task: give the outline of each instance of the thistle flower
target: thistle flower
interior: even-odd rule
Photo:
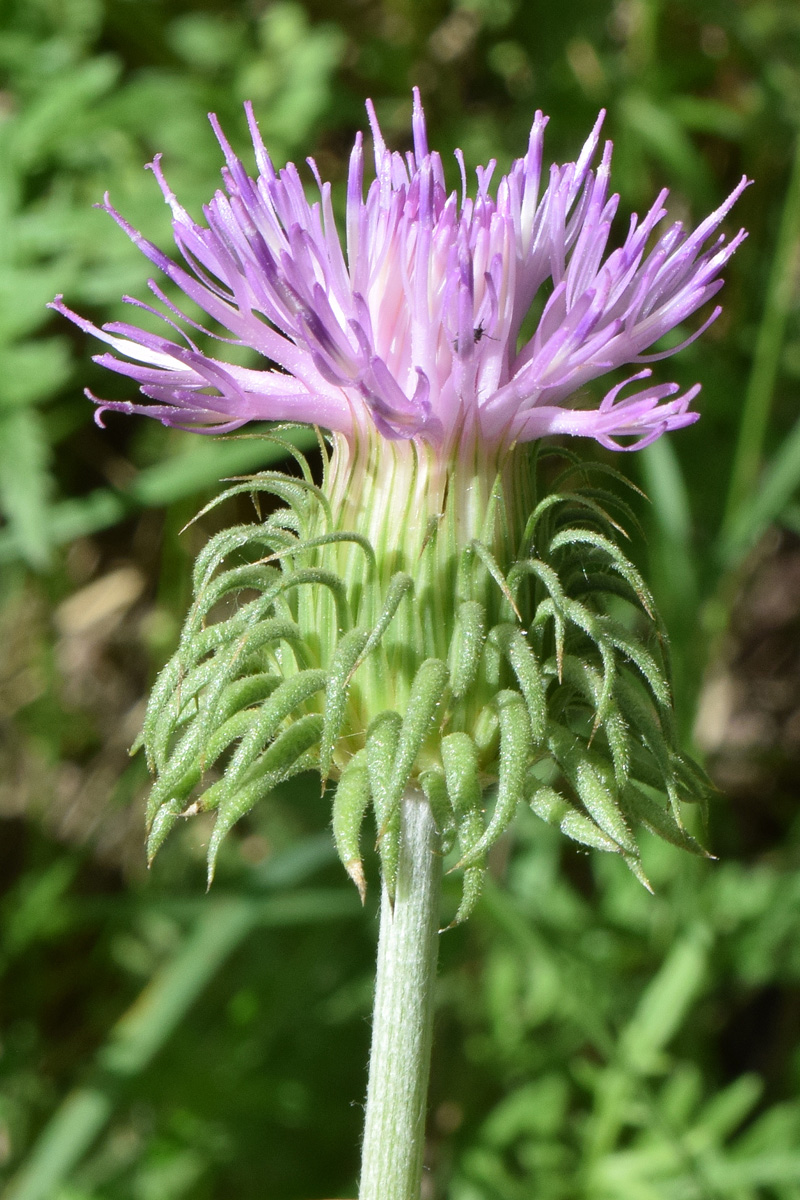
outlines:
[[[120,322],[97,328],[56,301],[53,306],[114,349],[97,361],[136,380],[152,404],[100,401],[98,409],[142,413],[178,427],[223,433],[256,419],[310,423],[352,438],[373,425],[385,439],[420,439],[445,455],[467,434],[490,444],[531,441],[552,434],[589,436],[614,449],[624,437],[634,449],[698,419],[689,407],[700,387],[682,393],[675,383],[652,384],[623,396],[624,387],[650,377],[649,367],[612,387],[597,407],[582,407],[582,385],[617,368],[666,357],[682,347],[648,355],[647,349],[712,298],[722,285],[721,270],[746,234],[742,230],[729,242],[712,236],[746,185],[746,179],[693,233],[674,222],[650,244],[666,213],[664,189],[642,221],[633,215],[624,245],[606,254],[619,196],[608,195],[612,145],[607,142],[595,169],[603,112],[576,161],[542,175],[545,116],[537,112],[525,154],[491,192],[495,161],[477,170],[477,196],[469,198],[463,157],[456,152],[462,178],[461,197],[448,193],[440,155],[429,150],[419,92],[414,91],[413,152],[404,157],[386,148],[372,105],[368,104],[376,177],[363,197],[364,151],[360,133],[351,154],[347,191],[346,253],[336,230],[329,185],[309,158],[320,199],[309,204],[294,163],[276,172],[260,137],[250,105],[247,114],[260,176],[250,179],[213,116],[211,120],[227,161],[221,190],[204,210],[206,226],[196,223],[172,194],[157,158],[150,166],[172,211],[174,239],[188,267],[180,266],[133,229],[106,199],[104,207],[150,260],[239,344],[251,347],[279,369],[245,369],[206,355],[184,334],[185,345]],[[532,334],[523,336],[524,323],[535,299],[550,291]],[[152,292],[183,322],[192,324],[151,281]],[[685,346],[721,312],[717,306]]]
[[[336,231],[330,190],[310,160],[320,199],[309,204],[293,164],[276,173],[247,108],[259,176],[250,180],[212,117],[226,160],[224,183],[197,224],[172,195],[157,158],[151,167],[172,211],[174,237],[188,267],[179,265],[131,228],[106,200],[105,207],[151,261],[216,323],[276,366],[258,371],[211,358],[183,332],[184,344],[119,322],[98,328],[55,301],[53,306],[114,349],[97,361],[136,380],[149,403],[98,401],[98,420],[105,409],[142,413],[177,427],[220,433],[257,419],[318,425],[329,433],[320,488],[300,455],[301,479],[268,472],[239,482],[225,494],[265,490],[285,503],[264,520],[213,537],[196,564],[195,599],[176,652],[154,689],[142,737],[156,778],[149,805],[151,854],[181,814],[213,809],[218,815],[209,848],[209,876],[222,839],[236,821],[281,781],[308,768],[337,783],[332,826],[340,857],[363,894],[359,833],[368,807],[374,809],[385,884],[393,894],[400,846],[401,801],[410,789],[427,796],[445,849],[457,842],[465,880],[459,920],[477,899],[488,850],[508,826],[519,801],[581,844],[616,853],[643,879],[633,827],[639,824],[688,849],[699,849],[682,824],[681,803],[704,797],[705,779],[674,745],[664,631],[647,586],[616,543],[628,507],[566,449],[566,469],[541,496],[527,444],[557,433],[592,438],[609,448],[637,448],[698,418],[690,406],[699,389],[649,381],[649,366],[614,384],[595,408],[583,396],[583,385],[617,368],[665,357],[648,349],[718,293],[721,270],[746,234],[727,242],[715,232],[748,181],[691,233],[676,222],[659,235],[666,191],[641,221],[633,216],[622,247],[606,252],[619,197],[608,195],[611,143],[595,168],[602,113],[576,161],[542,175],[544,117],[537,113],[526,153],[492,191],[493,162],[477,171],[477,196],[469,198],[462,156],[462,196],[447,192],[440,157],[428,149],[423,111],[414,92],[413,149],[405,158],[387,149],[370,105],[376,176],[363,197],[363,139],[356,138],[347,182],[346,254]],[[194,323],[151,281],[173,331]],[[234,614],[207,626],[206,617],[230,593],[242,596]],[[537,300],[542,311],[530,333],[526,321]],[[690,342],[719,315],[715,307]]]

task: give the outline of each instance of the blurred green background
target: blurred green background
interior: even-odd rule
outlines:
[[[372,95],[390,142],[408,145],[411,85],[421,86],[433,144],[445,155],[460,144],[469,164],[521,154],[536,107],[549,111],[548,158],[573,159],[601,106],[606,106],[622,212],[645,209],[663,184],[672,188],[671,214],[699,221],[745,172],[755,180],[726,227],[751,231],[727,273],[724,317],[657,377],[703,383],[700,423],[636,456],[614,458],[651,497],[639,512],[648,537],[635,542],[672,632],[680,721],[718,784],[706,840],[720,861],[698,863],[659,843],[643,847],[656,896],[646,895],[620,862],[580,853],[526,813],[495,856],[487,895],[469,925],[443,937],[424,1200],[798,1200],[800,1196],[800,413],[800,7],[795,0],[269,0],[4,0],[0,7],[0,678],[0,1030],[0,1177],[8,1200],[305,1200],[354,1196],[365,1075],[377,887],[363,914],[328,844],[328,810],[312,781],[282,790],[228,839],[211,896],[204,896],[203,822],[186,823],[146,874],[142,851],[143,759],[128,757],[149,684],[174,643],[188,598],[191,559],[225,513],[179,531],[227,475],[265,464],[270,449],[257,440],[205,440],[111,414],[102,432],[81,389],[130,398],[133,386],[94,367],[88,340],[43,307],[56,291],[94,320],[121,319],[123,292],[146,298],[147,263],[95,204],[105,191],[133,224],[167,247],[169,216],[145,163],[161,150],[172,187],[195,214],[217,185],[220,154],[204,115],[213,109],[248,162],[242,100],[251,98],[275,161],[314,155],[341,198],[349,148]]]

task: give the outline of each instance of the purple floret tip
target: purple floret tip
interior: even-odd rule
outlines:
[[[697,419],[690,407],[699,389],[649,383],[639,393],[621,394],[633,381],[649,379],[649,369],[612,386],[599,404],[588,399],[587,385],[609,372],[669,357],[699,338],[721,311],[718,305],[672,350],[653,350],[659,340],[707,305],[722,285],[721,271],[747,233],[726,239],[716,231],[750,181],[743,177],[731,193],[692,233],[676,222],[658,232],[666,214],[663,191],[641,221],[634,216],[621,246],[607,246],[620,197],[607,193],[613,143],[606,141],[597,162],[604,110],[574,162],[543,170],[543,134],[548,119],[537,110],[525,156],[494,184],[495,161],[477,169],[477,195],[471,199],[460,150],[461,195],[447,193],[439,154],[430,151],[419,89],[413,89],[413,154],[389,153],[371,101],[366,101],[377,175],[364,194],[362,136],[357,135],[351,156],[346,199],[346,248],[333,222],[330,187],[308,160],[319,198],[309,201],[293,164],[276,173],[260,136],[251,104],[244,106],[260,175],[250,179],[213,113],[208,116],[225,158],[222,189],[204,209],[205,224],[196,223],[171,193],[157,154],[149,165],[172,212],[174,236],[182,262],[169,257],[130,225],[105,196],[102,206],[140,249],[217,327],[207,331],[151,282],[151,289],[165,311],[126,296],[132,306],[162,315],[166,333],[159,337],[125,322],[99,328],[70,310],[59,295],[49,305],[111,348],[98,361],[137,382],[147,403],[96,401],[98,422],[106,410],[143,413],[176,427],[219,433],[257,419],[313,423],[350,438],[374,426],[387,439],[419,439],[445,453],[470,431],[486,442],[526,441],[545,436],[591,436],[608,449],[638,448]],[[262,366],[245,369],[206,354],[183,331],[183,325],[259,352]],[[543,287],[551,291],[535,329],[520,341],[526,315]]]

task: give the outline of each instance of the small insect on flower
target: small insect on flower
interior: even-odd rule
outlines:
[[[492,335],[487,334],[483,324],[480,324],[473,329],[472,333],[471,344],[476,346],[480,343],[484,336],[489,337]],[[459,340],[457,336],[453,342],[453,349],[457,354],[459,351]],[[471,343],[469,338],[466,345]]]

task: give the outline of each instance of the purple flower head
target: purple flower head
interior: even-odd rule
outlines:
[[[55,300],[53,306],[114,349],[96,360],[136,380],[150,403],[98,402],[98,419],[105,409],[143,413],[176,427],[221,433],[257,419],[312,423],[348,436],[374,425],[386,439],[420,438],[445,451],[469,431],[488,443],[526,441],[553,434],[590,435],[609,448],[638,447],[698,419],[689,407],[700,385],[680,394],[676,383],[651,384],[649,367],[614,385],[596,409],[580,406],[582,385],[614,369],[664,358],[682,347],[651,355],[644,352],[713,297],[722,286],[720,271],[746,235],[743,229],[729,242],[714,233],[748,183],[744,177],[726,201],[690,233],[679,222],[654,235],[665,214],[666,189],[642,220],[633,215],[623,246],[606,253],[619,196],[608,192],[612,143],[606,142],[596,167],[602,112],[576,162],[553,167],[542,181],[544,116],[537,111],[526,152],[492,190],[493,161],[477,171],[477,194],[470,198],[460,151],[461,196],[447,192],[440,155],[428,149],[423,109],[414,90],[413,151],[404,156],[386,148],[371,102],[367,106],[374,145],[375,177],[363,198],[363,136],[358,135],[350,158],[344,248],[333,217],[331,189],[308,159],[320,196],[310,204],[294,163],[277,172],[264,147],[250,105],[247,112],[259,173],[253,181],[233,153],[213,115],[210,119],[226,158],[221,190],[204,209],[205,224],[197,224],[173,196],[157,159],[150,165],[172,211],[174,237],[185,266],[169,258],[128,224],[106,199],[104,207],[151,261],[233,338],[219,340],[253,348],[275,367],[249,370],[209,356],[167,315],[164,337],[120,321],[97,328]],[[519,344],[523,322],[539,293],[548,294],[533,335]],[[155,297],[183,324],[199,328],[150,281]],[[721,312],[717,306],[685,346]]]

